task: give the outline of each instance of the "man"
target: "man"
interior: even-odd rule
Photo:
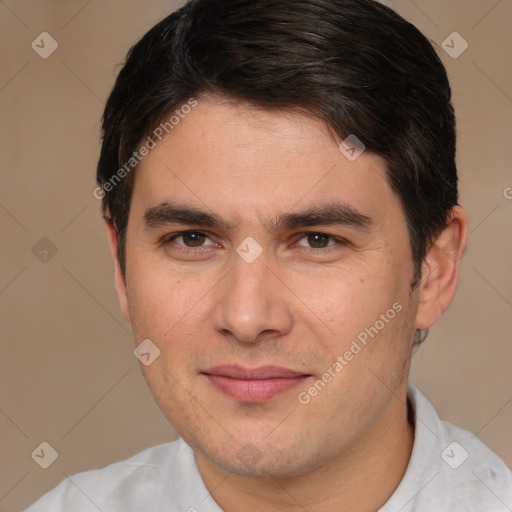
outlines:
[[[446,72],[427,39],[390,9],[371,0],[193,0],[151,29],[130,52],[106,106],[96,196],[101,198],[115,266],[115,281],[123,316],[131,323],[143,374],[160,408],[180,437],[178,441],[149,449],[125,461],[69,478],[27,510],[34,511],[341,511],[512,511],[512,474],[502,461],[470,433],[440,421],[432,406],[408,380],[412,351],[448,306],[454,294],[467,230],[466,215],[458,203],[455,157],[455,122]]]

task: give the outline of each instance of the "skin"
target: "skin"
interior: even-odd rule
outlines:
[[[367,151],[352,162],[345,157],[321,121],[296,113],[269,111],[206,96],[144,159],[137,170],[127,231],[125,277],[118,266],[115,227],[106,222],[115,266],[116,287],[123,315],[132,324],[136,345],[148,338],[161,349],[160,357],[142,370],[153,395],[169,422],[194,450],[201,475],[216,502],[226,511],[374,511],[385,503],[402,480],[412,449],[414,431],[407,418],[406,388],[415,328],[430,328],[449,305],[457,285],[460,258],[466,237],[466,216],[460,207],[454,208],[446,228],[433,243],[423,263],[421,285],[411,292],[414,267],[405,217],[399,199],[386,182],[384,160]],[[261,403],[243,403],[214,388],[203,372],[215,365],[230,363],[252,368],[264,365],[282,366],[310,375],[299,387]],[[339,200],[372,219],[370,229],[341,225],[302,226],[273,232],[267,223],[278,215],[328,203]],[[216,214],[232,225],[228,231],[188,223],[146,228],[143,219],[145,211],[165,202],[178,202]],[[306,406],[298,401],[298,394],[309,389],[350,347],[357,335],[372,325],[397,302],[403,308]],[[235,250],[250,235],[264,250],[254,262],[248,264]],[[204,233],[207,237],[180,237],[163,243],[165,236],[188,230]],[[303,233],[324,233],[334,238],[313,238]]]

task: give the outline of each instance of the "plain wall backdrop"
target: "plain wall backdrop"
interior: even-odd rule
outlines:
[[[1,0],[0,5],[0,233],[0,378],[0,511],[11,512],[25,507],[68,475],[123,459],[152,445],[172,440],[176,435],[154,403],[140,373],[129,326],[122,319],[114,291],[113,270],[98,200],[93,196],[102,110],[127,50],[154,24],[182,4],[168,0],[137,1],[133,0]],[[394,8],[433,40],[450,76],[458,122],[458,160],[461,200],[469,215],[469,243],[462,261],[461,281],[454,301],[415,356],[411,379],[435,405],[441,417],[475,433],[512,466],[512,263],[512,178],[510,153],[512,146],[512,72],[510,67],[512,2],[505,0],[394,0]],[[59,457],[47,470],[40,467],[30,455],[44,441],[55,449]],[[41,57],[57,43],[57,49],[45,59]]]

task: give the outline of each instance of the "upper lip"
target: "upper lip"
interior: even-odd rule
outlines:
[[[223,376],[236,379],[247,380],[260,380],[274,378],[294,378],[309,375],[302,372],[282,367],[274,366],[262,366],[254,368],[247,368],[237,365],[220,365],[209,369],[201,373],[209,375]]]

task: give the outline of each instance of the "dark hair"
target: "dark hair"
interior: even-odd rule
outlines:
[[[421,32],[391,9],[373,0],[192,0],[153,27],[130,51],[107,102],[103,118],[103,140],[96,178],[101,189],[103,216],[117,227],[120,266],[125,273],[125,239],[134,175],[126,165],[140,145],[173,110],[193,98],[208,93],[268,109],[282,109],[300,111],[323,120],[334,134],[343,139],[354,133],[369,150],[379,155],[386,161],[388,182],[400,199],[407,220],[415,271],[411,285],[412,290],[419,283],[422,262],[429,246],[446,224],[449,213],[458,200],[455,154],[455,119],[447,74],[433,47]],[[122,166],[129,171],[119,175]]]

